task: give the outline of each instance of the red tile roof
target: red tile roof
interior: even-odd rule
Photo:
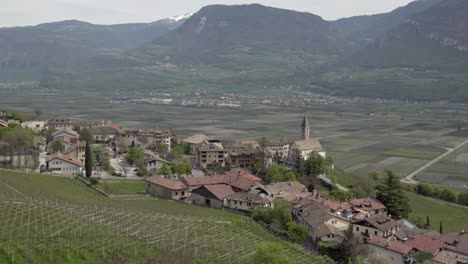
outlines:
[[[236,169],[234,169],[225,173],[224,175],[229,176],[240,176],[244,178],[246,178],[252,181],[259,182],[263,181],[262,180],[262,179],[250,173],[245,170],[238,168]]]
[[[262,180],[261,179],[252,174],[249,173],[241,169],[237,169],[228,172],[223,175],[215,176],[191,177],[186,177],[181,180],[187,185],[193,187],[205,185],[225,184],[230,185],[239,189],[247,191],[257,182]]]
[[[362,209],[367,211],[374,210],[379,210],[386,209],[385,205],[382,204],[379,200],[371,198],[364,198],[360,199],[357,199],[351,200],[351,203],[353,207]]]
[[[85,141],[81,141],[72,145],[63,153],[68,154],[72,152],[78,148],[79,147],[86,147],[86,143]]]
[[[81,161],[74,158],[65,154],[63,154],[59,152],[60,153],[53,154],[48,156],[47,161],[48,162],[49,162],[55,159],[59,159],[66,162],[82,167],[83,167],[83,163]]]
[[[464,232],[453,232],[442,235],[440,239],[445,243],[452,246],[458,251],[468,254],[468,233]]]
[[[146,181],[171,190],[184,190],[188,188],[189,187],[182,182],[183,181],[175,180],[170,180],[165,178],[161,176],[153,176],[144,180]]]
[[[209,176],[195,177],[191,176],[183,178],[182,181],[184,181],[186,185],[194,187],[199,186],[206,185],[221,184],[225,182],[225,179],[223,175],[219,176]]]
[[[408,246],[401,242],[397,241],[392,241],[392,239],[389,239],[377,236],[372,236],[366,240],[367,243],[382,248],[396,252],[401,254],[406,255],[412,250],[412,247]]]
[[[416,249],[419,251],[430,252],[434,255],[441,249],[443,245],[443,241],[426,236],[422,234],[417,234],[415,235],[405,242],[406,245]]]
[[[215,185],[207,185],[203,187],[205,188],[209,191],[216,197],[220,200],[224,200],[226,197],[235,193],[231,186],[223,184],[219,184]]]
[[[328,235],[333,235],[344,238],[345,236],[344,232],[338,229],[332,225],[325,223],[321,223],[315,230],[315,235],[320,238],[325,236]]]

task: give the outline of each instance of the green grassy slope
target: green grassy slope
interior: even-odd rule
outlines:
[[[282,245],[285,253],[295,263],[326,263],[323,259],[308,255],[297,245],[279,240],[248,218],[220,210],[190,206],[178,202],[155,199],[131,200],[111,200],[99,194],[89,187],[73,179],[0,170],[0,227],[0,262],[15,259],[15,263],[96,263],[121,261],[127,263],[155,262],[168,263],[191,263],[199,259],[203,262],[212,260],[216,263],[249,263],[255,253],[256,245],[263,242],[276,242]]]

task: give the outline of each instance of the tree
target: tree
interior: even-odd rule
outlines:
[[[170,167],[165,162],[159,170],[159,174],[161,175],[168,176],[172,176],[172,172]]]
[[[288,171],[288,168],[284,166],[280,165],[273,165],[268,169],[266,177],[266,181],[269,183],[280,182],[293,181],[297,181],[297,175],[293,172]]]
[[[429,216],[427,216],[426,221],[426,228],[429,229],[430,225],[430,220]]]
[[[356,237],[351,228],[345,233],[346,239],[345,238],[340,246],[340,247],[342,254],[342,258],[349,261],[351,263],[358,263],[359,256],[363,256],[367,255],[367,248],[362,244],[357,236]]]
[[[145,154],[144,149],[140,147],[135,146],[130,148],[126,156],[126,160],[131,164],[134,165],[137,161],[141,160],[144,160],[145,156]]]
[[[409,204],[409,199],[405,192],[404,193],[403,187],[398,177],[391,171],[387,169],[386,173],[387,177],[383,183],[378,185],[376,189],[377,191],[377,199],[381,201],[387,208],[389,213],[400,218],[407,218],[411,211]]]
[[[85,163],[86,177],[89,178],[92,176],[92,154],[91,149],[89,143],[90,142],[86,142],[85,155]]]
[[[432,184],[428,184],[426,183],[424,184],[418,184],[416,188],[416,190],[418,193],[426,196],[435,197],[439,196],[439,192],[440,192],[438,187]]]
[[[117,141],[117,146],[120,151],[121,152],[123,153],[128,151],[128,144],[127,139],[123,138],[124,137],[119,137]]]
[[[281,244],[277,243],[269,242],[264,242],[266,243],[262,243],[257,246],[257,251],[253,258],[253,263],[256,264],[287,264],[291,263],[291,262],[290,258],[286,255],[283,254],[284,249],[282,248]]]
[[[81,129],[82,128],[78,125],[74,125],[73,128],[73,130],[79,134]]]
[[[269,144],[269,142],[266,137],[262,137],[258,142],[260,147],[261,147],[262,150],[266,149]]]
[[[156,143],[152,145],[151,145],[150,149],[153,151],[155,151],[163,155],[167,155],[168,151],[168,146],[164,144],[160,143]]]
[[[316,154],[314,154],[309,157],[305,162],[305,171],[307,175],[315,175],[324,174],[328,172],[329,170],[328,165],[324,157],[320,155]]]
[[[252,217],[255,221],[260,221],[266,224],[271,225],[275,225],[279,229],[286,229],[289,222],[292,222],[291,209],[291,204],[284,200],[274,200],[274,208],[258,208],[253,212]]]
[[[467,205],[468,207],[468,192],[463,192],[465,193],[461,193],[459,196],[458,201],[460,204]]]
[[[182,158],[183,155],[185,150],[184,151],[184,147],[180,145],[178,145],[173,148],[172,148],[171,152],[172,156],[174,159],[178,159]]]
[[[415,261],[416,264],[422,264],[426,262],[427,261],[432,260],[433,256],[434,255],[430,252],[421,251],[421,252],[416,253],[414,257]]]
[[[265,150],[257,150],[255,153],[255,158],[254,167],[256,171],[256,174],[261,176],[265,176],[267,172],[266,159],[266,154]]]
[[[148,175],[148,171],[145,163],[143,159],[140,159],[135,161],[135,164],[138,169],[138,171],[137,175],[141,177],[147,176]]]
[[[80,140],[90,143],[93,143],[94,141],[94,137],[90,129],[86,128],[82,128],[84,129],[81,129],[79,133],[80,133]]]
[[[16,126],[16,127],[11,128],[4,132],[2,136],[2,140],[8,143],[11,149],[22,149],[24,150],[32,148],[34,145],[34,134],[31,130],[24,128],[20,126]]]
[[[50,146],[50,149],[52,153],[63,152],[65,148],[63,144],[59,141],[58,140],[54,140],[54,142],[53,140]]]
[[[341,202],[347,201],[351,199],[352,199],[352,193],[346,191],[342,191],[336,188],[335,188],[330,192],[330,196],[340,201]]]
[[[288,223],[292,221],[291,210],[291,205],[288,201],[284,200],[275,200],[274,202],[274,206],[272,210],[271,216],[273,220],[274,223],[275,221],[277,225],[278,224],[281,229],[285,229],[286,228]]]
[[[192,168],[190,164],[186,161],[185,162],[179,163],[172,163],[171,169],[174,174],[191,174],[192,172]]]
[[[272,209],[270,208],[257,208],[252,214],[252,216],[253,220],[257,221],[262,222],[269,225],[271,224],[273,220],[272,213]]]
[[[54,128],[50,127],[48,127],[48,129],[44,131],[44,135],[46,139],[46,144],[47,144],[52,141],[53,141],[53,134],[54,134],[56,130]]]
[[[295,242],[297,243],[301,243],[305,241],[309,236],[309,233],[307,229],[303,226],[294,222],[290,222],[286,224],[288,225],[287,226],[286,230],[289,238]]]
[[[440,234],[443,234],[443,225],[442,220],[440,220],[439,231]]]
[[[443,189],[440,195],[440,199],[450,202],[457,202],[458,196],[458,194],[454,191],[450,189]]]

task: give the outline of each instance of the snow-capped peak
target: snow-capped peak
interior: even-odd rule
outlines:
[[[171,20],[169,21],[176,23],[174,22],[179,22],[181,20],[187,19],[191,17],[194,14],[192,13],[187,13],[187,14],[176,16],[168,18],[168,20]]]

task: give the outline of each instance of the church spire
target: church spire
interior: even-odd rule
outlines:
[[[307,115],[307,113],[306,113],[303,120],[302,125],[302,132],[304,140],[310,139],[310,127]]]

